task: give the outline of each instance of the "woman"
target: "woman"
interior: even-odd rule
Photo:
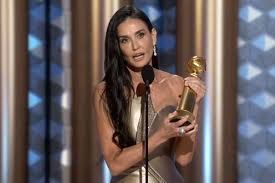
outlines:
[[[198,104],[205,93],[205,87],[202,81],[196,78],[192,77],[183,78],[157,69],[156,52],[157,32],[146,15],[141,11],[131,6],[125,6],[116,12],[111,19],[107,28],[105,44],[105,75],[103,81],[97,85],[95,91],[94,106],[96,114],[96,123],[103,155],[112,174],[112,182],[138,182],[145,177],[144,160],[144,112],[142,102],[144,94],[141,73],[142,68],[149,63],[154,67],[155,80],[150,84],[149,113],[149,137],[148,141],[149,151],[149,182],[183,182],[183,179],[176,169],[176,163],[184,167],[191,162],[194,150],[196,134],[198,130],[198,125],[195,120],[188,126],[180,127],[186,122],[187,116],[174,123],[169,122],[171,118],[176,115],[175,110],[184,85],[192,88],[197,94],[196,106],[193,114],[197,116]]]

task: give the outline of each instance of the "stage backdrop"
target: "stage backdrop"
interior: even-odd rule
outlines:
[[[28,3],[29,32],[28,37],[29,63],[29,104],[28,139],[29,143],[28,152],[28,182],[33,183],[52,182],[56,183],[69,182],[70,150],[69,146],[71,137],[70,110],[70,69],[71,71],[69,51],[70,53],[70,2],[66,0],[59,0],[55,1],[49,0],[41,1],[33,0],[29,0]]]
[[[69,83],[71,67],[69,57],[64,57],[70,48],[69,34],[70,28],[70,7],[71,1],[67,0],[59,1],[50,1],[48,22],[46,19],[46,12],[45,1],[29,0],[29,63],[30,68],[29,111],[29,182],[43,182],[46,173],[53,182],[66,182],[62,177],[67,174],[63,167],[70,167],[70,164],[62,163],[62,152],[69,152],[67,147],[70,141],[70,118],[67,114],[70,110],[70,100]],[[239,35],[232,39],[238,39],[238,64],[238,98],[233,100],[238,100],[238,163],[239,180],[240,183],[254,183],[269,182],[274,183],[275,155],[275,127],[274,123],[275,99],[275,49],[275,0],[239,0],[239,11],[238,15]],[[157,27],[159,33],[158,48],[161,68],[176,74],[176,46],[177,40],[175,36],[176,32],[175,17],[177,9],[176,4],[180,1],[142,0],[134,0],[135,4],[146,12]],[[86,52],[90,47],[86,48],[84,44],[86,57],[82,60],[86,65],[90,66],[99,60],[91,60]],[[50,130],[50,141],[45,141],[46,133],[46,125]],[[235,60],[223,63],[225,67],[230,66]],[[82,15],[83,21],[87,22],[91,21],[84,19],[87,15]],[[46,71],[46,67],[50,68],[50,76]],[[208,6],[212,0],[204,1]],[[99,1],[103,4],[108,4],[108,1]],[[46,166],[45,158],[50,160]],[[81,10],[85,7],[73,7]],[[80,59],[83,50],[79,50]],[[89,75],[93,67],[85,74]],[[216,0],[217,7],[221,1]],[[82,84],[84,89],[87,81]],[[47,35],[45,30],[51,30]],[[102,76],[97,74],[97,80]],[[82,112],[79,116],[88,114]],[[70,163],[69,159],[63,162]],[[212,180],[207,177],[203,180]],[[210,147],[211,143],[204,145]],[[202,1],[197,0],[197,5]],[[74,60],[76,65],[79,60]],[[46,153],[47,148],[51,153]],[[211,153],[206,156],[211,158]],[[225,43],[231,41],[225,39]],[[84,144],[89,145],[90,141]],[[84,1],[80,4],[85,5]],[[84,152],[88,154],[89,150]],[[46,143],[50,142],[47,147]],[[211,164],[206,164],[211,167]]]
[[[239,161],[238,165],[239,173],[239,183],[275,183],[275,104],[275,30],[275,0],[239,0],[239,14],[238,59],[239,63],[238,72],[238,129],[239,133],[238,137]]]
[[[176,73],[176,0],[163,1],[159,0],[135,0],[134,5],[143,10],[147,14],[157,30],[158,36],[157,44],[157,48],[159,63],[160,68],[174,74]]]

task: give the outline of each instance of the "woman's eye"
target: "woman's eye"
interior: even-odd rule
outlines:
[[[121,38],[123,39],[120,39],[120,43],[123,44],[127,43],[128,41],[129,40],[125,38]]]
[[[138,38],[143,38],[145,34],[144,32],[139,32],[141,33],[138,33],[137,37],[138,35]]]

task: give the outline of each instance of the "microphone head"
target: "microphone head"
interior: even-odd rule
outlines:
[[[155,76],[154,74],[153,67],[150,65],[145,65],[142,70],[141,72],[142,76],[144,82],[147,83],[147,81],[150,85],[153,81]]]

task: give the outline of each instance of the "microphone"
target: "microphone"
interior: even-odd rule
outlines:
[[[142,69],[142,70],[141,72],[144,83],[147,85],[151,84],[153,81],[155,76],[154,74],[153,67],[150,65],[145,65]]]
[[[145,95],[145,130],[145,153],[145,159],[146,165],[145,163],[146,173],[146,177],[145,182],[148,183],[148,163],[149,159],[148,144],[148,96],[150,92],[150,90],[149,83],[150,85],[153,81],[155,76],[154,73],[152,66],[148,65],[145,65],[142,69],[141,73],[142,75],[143,80],[146,86]]]

